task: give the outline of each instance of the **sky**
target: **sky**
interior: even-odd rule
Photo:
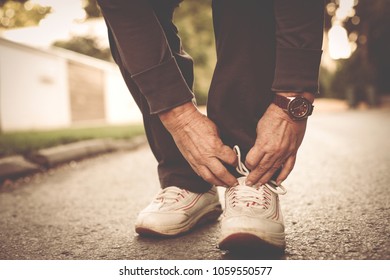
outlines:
[[[52,12],[42,19],[37,27],[33,27],[14,29],[3,31],[3,36],[7,39],[41,48],[49,48],[53,42],[60,40],[67,40],[74,36],[85,36],[92,35],[96,37],[103,48],[108,47],[107,29],[103,20],[102,19],[85,22],[86,14],[83,8],[83,0],[30,0],[31,2],[44,6],[49,6],[52,8]]]

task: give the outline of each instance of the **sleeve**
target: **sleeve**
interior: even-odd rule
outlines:
[[[111,32],[122,63],[146,99],[149,105],[151,114],[159,113],[192,100],[194,95],[188,86],[181,72],[169,46],[163,30],[149,2],[144,0],[97,0],[101,9],[107,25]]]
[[[275,72],[272,90],[276,92],[309,92],[317,94],[319,90],[318,81],[319,69],[322,51],[324,12],[324,0],[274,0],[276,27],[276,61]]]

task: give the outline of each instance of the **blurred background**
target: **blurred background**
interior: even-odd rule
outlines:
[[[0,157],[20,153],[24,154],[43,147],[97,137],[129,138],[142,133],[141,117],[111,57],[108,44],[105,24],[95,0],[69,0],[65,1],[45,0],[0,0]],[[336,100],[351,109],[379,107],[390,95],[390,55],[386,54],[390,48],[390,0],[327,0],[325,13],[324,52],[320,73],[321,99]],[[205,105],[216,58],[215,53],[211,9],[211,0],[185,0],[175,14],[175,22],[178,27],[185,49],[195,60],[195,84],[194,89],[199,105]]]
[[[159,187],[154,157],[146,146],[141,116],[110,54],[106,27],[95,0],[0,0],[0,259],[237,259],[281,258],[286,259],[390,259],[390,223],[390,187],[390,129],[390,0],[327,0],[322,61],[320,75],[321,96],[315,101],[315,113],[308,123],[308,129],[293,172],[286,182],[289,195],[281,197],[283,212],[286,218],[287,250],[281,257],[261,253],[255,256],[223,254],[215,246],[219,237],[219,223],[208,225],[177,239],[144,239],[132,234],[133,224],[138,213],[148,203]],[[210,0],[185,0],[176,11],[175,18],[184,47],[195,60],[195,93],[199,104],[204,108],[216,60]],[[219,188],[221,200],[225,188]],[[102,154],[120,149],[117,153]]]

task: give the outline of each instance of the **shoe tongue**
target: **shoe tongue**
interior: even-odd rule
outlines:
[[[163,202],[163,205],[173,204],[176,200],[177,201],[179,195],[181,191],[181,189],[177,187],[172,186],[164,189],[160,194],[158,198],[160,202]]]
[[[237,178],[237,180],[240,186],[247,186],[246,183],[246,178],[248,177],[239,177],[241,178]]]
[[[259,187],[254,185],[247,185],[246,182],[247,177],[239,177],[241,178],[237,178],[237,180],[239,184],[239,186],[251,187],[252,188],[259,189]]]

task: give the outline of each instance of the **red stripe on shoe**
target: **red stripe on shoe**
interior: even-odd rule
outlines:
[[[182,207],[177,209],[178,210],[186,210],[190,209],[198,202],[200,198],[203,194],[198,194],[193,201],[192,201],[188,204]]]

